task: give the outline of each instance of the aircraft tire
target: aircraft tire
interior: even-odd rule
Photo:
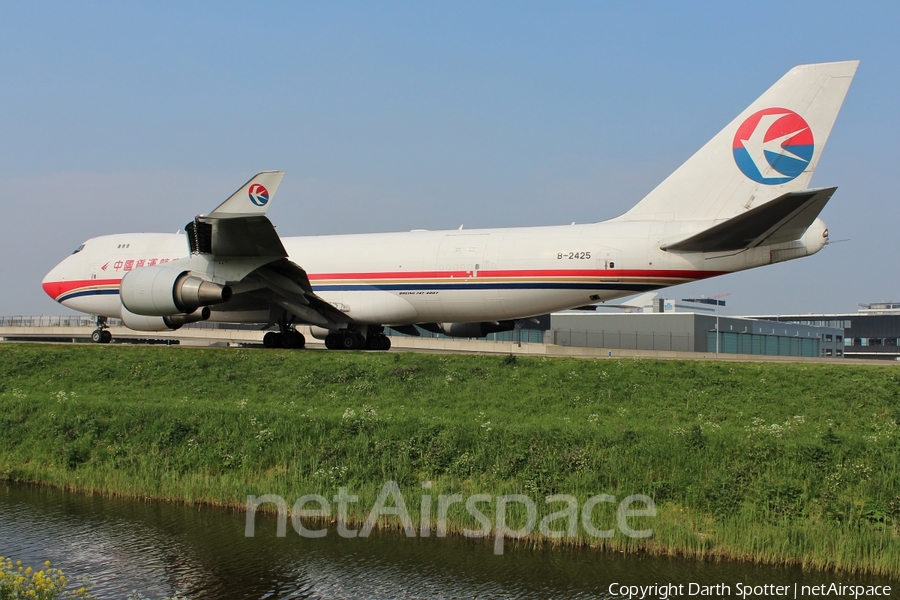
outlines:
[[[325,344],[328,349],[332,350],[341,349],[341,335],[332,333],[327,335],[325,339]]]
[[[347,334],[342,336],[340,340],[340,348],[347,350],[355,349],[359,347],[359,342],[354,334]]]
[[[275,348],[281,346],[280,339],[281,335],[279,333],[272,331],[265,333],[263,340],[264,347],[269,348]]]
[[[101,338],[100,343],[107,344],[111,342],[112,340],[112,334],[107,330],[102,330],[101,333]]]
[[[103,331],[98,329],[99,330],[94,330],[91,335],[91,341],[94,343],[103,343]]]
[[[305,348],[305,336],[297,331],[292,331],[291,335],[293,342],[292,347],[296,349],[301,349]]]
[[[365,347],[370,350],[380,351],[384,351],[389,349],[391,345],[390,339],[383,334],[379,333],[368,339]]]

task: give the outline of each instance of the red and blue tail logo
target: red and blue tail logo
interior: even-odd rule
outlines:
[[[738,127],[733,140],[733,153],[735,162],[744,175],[756,182],[768,185],[777,185],[789,182],[799,176],[807,167],[812,159],[814,151],[814,136],[808,124],[797,112],[782,108],[768,108],[755,113],[748,118]]]
[[[249,191],[249,198],[251,202],[257,206],[264,206],[269,200],[269,194],[266,188],[262,185],[257,183],[250,186]]]

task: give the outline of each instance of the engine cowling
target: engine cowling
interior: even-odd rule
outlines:
[[[230,299],[232,293],[230,287],[214,283],[189,274],[189,272],[167,267],[154,266],[136,269],[125,274],[120,284],[120,295],[123,306],[134,315],[153,316],[168,316],[192,313],[201,307],[224,302]]]
[[[454,323],[431,324],[434,328],[421,324],[419,326],[431,331],[443,334],[452,337],[483,337],[491,333],[514,330],[515,324],[513,320],[508,321],[490,322]]]
[[[312,336],[316,339],[320,340],[324,340],[329,334],[334,333],[330,330],[322,327],[316,326],[310,326],[309,330]]]
[[[209,307],[202,307],[189,314],[181,314],[165,316],[150,316],[135,314],[123,306],[120,311],[123,323],[127,328],[138,331],[157,331],[176,330],[184,325],[188,323],[203,321],[209,319],[211,312]]]

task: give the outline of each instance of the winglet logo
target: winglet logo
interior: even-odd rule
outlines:
[[[789,182],[799,176],[808,166],[812,158],[814,150],[814,140],[812,131],[807,122],[798,114],[788,109],[780,108],[769,108],[758,111],[745,120],[737,129],[733,142],[733,153],[735,162],[741,171],[751,180],[768,185],[777,185]]]
[[[269,200],[269,194],[267,190],[263,185],[257,183],[250,186],[249,191],[249,198],[251,202],[257,206],[264,206]]]

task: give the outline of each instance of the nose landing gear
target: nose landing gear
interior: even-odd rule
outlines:
[[[108,326],[107,317],[103,316],[97,316],[96,321],[97,325],[97,329],[92,332],[91,336],[91,340],[93,343],[104,344],[110,343],[112,339],[112,335],[108,330]]]

